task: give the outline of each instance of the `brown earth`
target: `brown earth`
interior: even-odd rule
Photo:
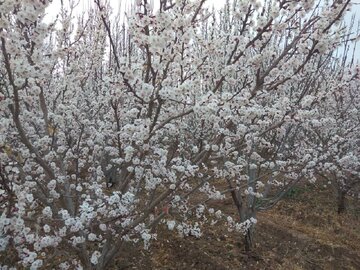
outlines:
[[[273,209],[258,214],[258,223],[256,227],[256,243],[252,253],[245,253],[240,234],[228,231],[225,224],[208,225],[203,230],[202,238],[189,237],[183,238],[172,232],[160,226],[158,233],[158,241],[153,242],[149,251],[141,250],[129,247],[124,253],[126,260],[118,261],[113,269],[197,269],[201,270],[244,269],[320,269],[328,270],[349,269],[360,269],[360,209],[359,200],[349,199],[347,213],[340,216],[336,213],[336,206],[333,193],[327,189],[321,189],[308,185],[298,187]],[[216,204],[222,211],[235,216],[235,210],[230,201],[225,201]]]
[[[272,209],[265,212],[258,213],[255,235],[255,245],[252,252],[246,254],[242,241],[243,236],[235,232],[229,232],[226,224],[218,223],[212,226],[207,225],[202,229],[203,235],[200,239],[190,236],[184,238],[168,230],[164,225],[160,225],[157,232],[157,241],[153,241],[149,250],[144,250],[141,243],[134,246],[127,246],[110,269],[169,270],[192,270],[258,269],[315,270],[322,269],[327,270],[360,269],[360,199],[347,198],[347,212],[342,215],[337,215],[335,197],[332,191],[327,188],[306,184],[302,184],[291,191],[288,196]],[[236,210],[230,198],[223,201],[213,202],[212,206],[236,218]],[[0,258],[0,262],[11,261],[13,252],[9,252],[5,258]],[[46,267],[43,269],[53,269]],[[52,263],[56,264],[56,260]]]

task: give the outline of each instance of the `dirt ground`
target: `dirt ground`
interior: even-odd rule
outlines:
[[[224,224],[207,225],[202,228],[203,237],[197,238],[190,236],[183,238],[176,233],[168,230],[163,224],[158,227],[157,234],[157,241],[152,242],[149,250],[144,250],[141,242],[135,246],[126,246],[109,270],[120,270],[129,269],[150,270],[155,269],[192,270],[258,269],[315,270],[322,269],[327,270],[360,269],[360,199],[347,198],[347,210],[345,214],[337,215],[335,197],[332,191],[327,188],[315,187],[308,184],[304,184],[295,188],[279,203],[273,208],[267,211],[258,213],[255,231],[255,246],[249,254],[244,251],[243,236],[238,233],[228,231],[228,227]],[[213,204],[218,209],[236,218],[236,210],[230,198]],[[11,260],[10,252],[6,260]],[[53,269],[46,267],[43,269]]]
[[[256,226],[256,243],[254,249],[251,253],[245,253],[240,234],[228,231],[226,225],[218,224],[205,227],[201,238],[188,237],[182,238],[175,233],[160,227],[158,233],[158,241],[154,241],[149,252],[129,247],[126,251],[126,260],[118,261],[113,269],[212,269],[216,270],[229,269],[320,269],[328,270],[349,269],[360,269],[360,209],[359,200],[348,199],[348,206],[347,213],[339,216],[336,212],[334,196],[328,189],[324,189],[319,192],[313,187],[306,185],[297,188],[273,209],[258,214],[258,222]],[[232,204],[225,201],[220,206],[224,212],[235,215],[235,210]]]

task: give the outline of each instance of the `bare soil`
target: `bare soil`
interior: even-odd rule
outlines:
[[[205,225],[202,230],[203,234],[201,238],[179,236],[176,232],[170,231],[162,224],[157,228],[157,241],[152,242],[149,250],[144,250],[142,243],[126,246],[109,270],[121,269],[158,270],[192,270],[258,269],[315,270],[322,269],[327,270],[360,269],[360,199],[347,198],[347,210],[345,214],[337,215],[335,196],[330,188],[325,188],[320,185],[316,187],[308,184],[303,184],[293,189],[287,197],[270,210],[258,213],[255,231],[255,246],[251,252],[245,252],[241,234],[234,232],[229,232],[226,224]],[[211,207],[221,210],[234,218],[237,218],[236,210],[230,198],[225,200],[210,203]],[[1,263],[10,263],[15,252],[9,251],[7,256],[0,259]],[[43,269],[53,269],[47,266]],[[56,265],[55,258],[52,265]]]
[[[259,213],[256,228],[256,243],[252,252],[246,254],[242,241],[242,237],[239,233],[229,232],[224,224],[218,224],[205,226],[202,237],[198,239],[194,237],[183,238],[161,226],[158,231],[158,241],[153,242],[149,251],[145,251],[135,247],[129,247],[124,251],[125,259],[118,261],[113,269],[205,269],[209,270],[240,269],[320,269],[328,270],[349,269],[360,269],[360,205],[359,200],[348,198],[348,204],[347,213],[339,216],[336,212],[335,195],[327,188],[321,188],[308,185],[303,185],[298,187],[274,208],[268,211]],[[235,209],[230,200],[215,203],[217,208],[236,217]]]

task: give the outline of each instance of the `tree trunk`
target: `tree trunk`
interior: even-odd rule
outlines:
[[[231,192],[232,198],[234,203],[237,208],[241,223],[242,222],[244,222],[251,217],[255,217],[255,213],[251,210],[253,209],[247,209],[247,205],[243,202],[240,194],[241,193],[234,190],[232,191]],[[252,250],[253,244],[254,225],[252,225],[246,233],[243,239],[243,242],[245,249],[246,252],[250,252]]]
[[[244,242],[245,250],[246,252],[250,252],[252,250],[253,246],[253,226],[255,225],[252,225],[246,233],[246,235],[244,237]]]
[[[247,204],[242,204],[243,209],[242,212],[246,214],[242,217],[241,221],[243,222],[251,218],[256,218],[256,214],[255,205],[256,199],[254,195],[252,194],[248,194],[247,197]],[[254,230],[254,224],[251,224],[250,228],[248,229],[244,238],[244,242],[245,250],[246,252],[250,252],[252,250],[254,242],[253,240]],[[252,169],[249,165],[248,172],[248,187],[253,189],[252,190],[257,193],[256,186],[257,172],[257,168],[252,167]],[[255,164],[255,161],[251,160],[252,161],[250,162]]]
[[[346,198],[346,191],[342,190],[340,190],[338,191],[337,202],[337,210],[338,214],[341,214],[345,212],[346,208],[345,202]]]

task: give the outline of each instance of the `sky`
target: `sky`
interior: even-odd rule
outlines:
[[[44,20],[46,22],[52,22],[56,17],[61,7],[61,1],[65,3],[72,1],[78,2],[78,5],[76,9],[80,14],[82,10],[87,10],[89,6],[94,4],[93,0],[54,0],[46,10],[47,15]],[[350,11],[346,14],[345,19],[345,23],[348,25],[353,15],[355,16],[355,21],[360,22],[360,0],[352,0],[352,7]],[[119,11],[124,11],[129,10],[130,4],[136,0],[108,0],[114,8],[114,12]],[[217,9],[219,9],[226,4],[226,0],[207,0],[205,4],[209,7],[213,6]],[[357,44],[355,53],[356,61],[360,62],[360,43]],[[149,0],[155,4],[153,4],[155,9],[158,8],[160,0]]]
[[[131,3],[135,1],[136,0],[108,0],[114,8],[114,10],[119,10],[117,9],[121,8],[121,10],[127,10],[127,8]],[[64,3],[69,2],[69,0],[53,0],[53,1],[48,8],[47,11],[49,13],[50,17],[52,17],[56,16],[57,11],[60,10],[61,5],[61,1],[64,1]],[[227,0],[207,0],[206,5],[210,7],[213,6],[216,8],[220,8],[225,5],[226,1]],[[94,1],[92,0],[75,0],[75,2],[79,2],[78,6],[79,10],[84,9],[86,10],[89,6],[93,5]],[[358,18],[360,19],[360,0],[353,0],[352,3],[352,8],[351,13],[356,13]],[[158,4],[160,0],[150,0],[150,2],[153,2],[155,7],[155,8],[160,5]]]

